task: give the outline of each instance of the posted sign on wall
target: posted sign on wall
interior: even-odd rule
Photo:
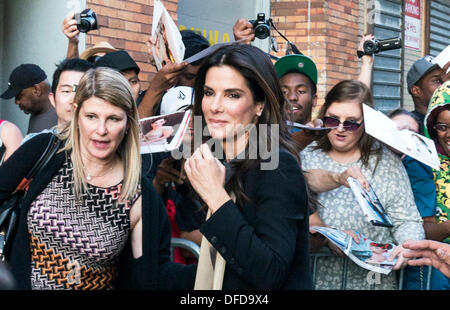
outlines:
[[[420,49],[421,27],[421,9],[420,0],[405,0],[405,10],[404,8],[405,16],[405,25],[404,42],[404,46],[407,48],[418,50]]]

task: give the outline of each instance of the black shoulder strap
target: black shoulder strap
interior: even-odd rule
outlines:
[[[59,148],[60,142],[59,138],[52,134],[49,142],[45,150],[39,159],[32,168],[27,175],[21,182],[17,188],[17,190],[27,190],[29,185],[34,177],[50,160]]]

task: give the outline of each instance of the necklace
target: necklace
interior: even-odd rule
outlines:
[[[91,175],[87,169],[84,165],[82,162],[82,164],[83,168],[86,174],[86,179],[87,181],[91,181],[93,177],[102,177],[108,173],[113,169],[114,165],[114,162],[111,166],[111,167],[106,170],[103,174],[97,175]]]

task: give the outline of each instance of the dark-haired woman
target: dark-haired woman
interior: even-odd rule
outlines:
[[[416,207],[407,174],[399,158],[364,132],[363,103],[373,107],[373,100],[369,90],[362,82],[346,80],[335,85],[327,95],[319,114],[325,125],[332,128],[328,133],[302,151],[301,155],[303,168],[306,172],[321,169],[328,170],[335,180],[344,180],[341,176],[356,168],[362,177],[371,185],[394,225],[392,228],[374,226],[367,221],[352,192],[343,182],[322,182],[329,185],[318,194],[319,210],[312,215],[309,223],[319,223],[345,231],[357,231],[376,243],[391,243],[400,244],[408,239],[424,239],[424,232],[421,219]],[[348,266],[346,289],[367,289],[375,283],[375,289],[396,289],[396,281],[394,272],[386,276],[381,275],[379,280],[367,281],[374,278],[368,271],[351,262]],[[342,282],[343,264],[342,257],[321,257],[317,264],[317,276],[315,284],[317,289],[340,289]],[[399,269],[407,263],[402,254],[403,248],[397,245],[392,256],[398,258],[394,269]]]
[[[202,116],[194,121],[201,119],[202,129],[206,127],[210,135],[204,138],[216,141],[215,158],[207,144],[202,144],[186,162],[184,166],[191,185],[213,215],[199,229],[226,262],[222,289],[312,289],[309,261],[308,230],[308,199],[306,183],[300,168],[298,156],[287,138],[288,134],[281,117],[283,97],[274,68],[268,57],[260,49],[248,45],[234,44],[219,49],[207,59],[200,69],[196,78],[194,116]],[[216,158],[224,153],[223,164]],[[271,149],[264,155],[265,144]],[[236,203],[231,199],[232,193],[236,196]]]

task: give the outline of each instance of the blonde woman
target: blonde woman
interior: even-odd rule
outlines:
[[[61,132],[62,147],[52,160],[32,182],[22,206],[22,212],[8,259],[20,289],[80,289],[157,288],[158,281],[164,285],[171,284],[164,280],[165,271],[172,272],[169,256],[170,229],[165,212],[150,182],[141,175],[141,160],[138,141],[139,131],[137,110],[128,81],[119,73],[107,68],[90,69],[81,79],[74,100],[74,116],[69,126]],[[21,147],[0,169],[0,204],[6,199],[42,153],[50,137],[50,133],[36,136]]]

